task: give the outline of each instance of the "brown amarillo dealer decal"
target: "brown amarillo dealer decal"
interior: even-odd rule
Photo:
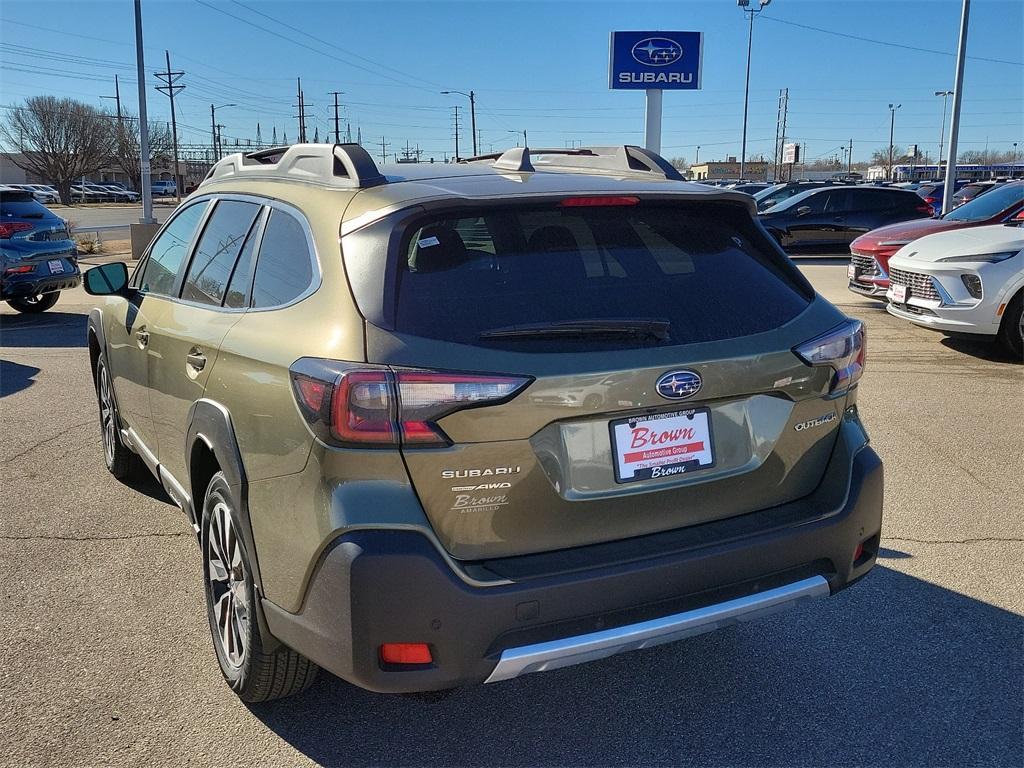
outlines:
[[[457,494],[451,507],[451,511],[470,512],[478,512],[493,511],[510,503],[507,494],[494,492],[512,488],[512,483],[506,480],[495,479],[471,484],[451,486],[451,491]],[[442,479],[484,480],[486,478],[493,478],[516,475],[522,470],[519,466],[506,466],[480,469],[445,470],[441,473]]]

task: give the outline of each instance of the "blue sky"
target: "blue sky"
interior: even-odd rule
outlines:
[[[333,114],[331,90],[343,90],[344,117],[372,149],[385,136],[392,152],[410,142],[438,159],[453,151],[451,105],[467,106],[464,98],[438,94],[443,89],[475,90],[484,151],[514,145],[517,131],[528,130],[530,145],[643,143],[643,93],[607,90],[608,33],[615,29],[676,29],[704,31],[703,90],[665,94],[663,155],[712,158],[739,153],[747,26],[734,0],[691,2],[385,2],[262,2],[258,0],[143,0],[149,116],[160,121],[170,117],[167,98],[154,90],[153,70],[163,67],[163,50],[169,48],[174,68],[186,71],[177,105],[183,141],[209,142],[210,103],[238,105],[217,111],[226,137],[254,138],[258,121],[265,141],[273,128],[296,139],[295,77],[303,77],[310,138],[315,124],[324,138]],[[789,136],[807,144],[807,157],[832,156],[852,137],[856,161],[888,143],[889,102],[902,103],[896,119],[895,143],[937,151],[942,103],[932,92],[953,87],[955,57],[841,37],[846,34],[953,54],[957,45],[960,1],[775,0],[755,22],[748,153],[772,155],[779,88],[790,88]],[[115,71],[126,108],[137,113],[132,0],[4,0],[0,10],[0,103],[8,105],[40,92],[73,97],[109,108]],[[960,149],[1008,150],[1015,140],[1024,157],[1024,8],[1020,0],[973,0],[969,50],[968,59]],[[471,143],[467,118],[462,134],[463,148]]]

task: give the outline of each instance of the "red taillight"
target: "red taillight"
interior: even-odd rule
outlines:
[[[16,233],[33,229],[33,225],[25,222],[10,222],[6,223],[0,223],[0,239],[8,239]]]
[[[30,265],[20,265],[22,266],[10,267],[5,270],[5,274],[20,274],[29,273],[34,270],[34,266]]]
[[[455,411],[483,404],[495,404],[513,396],[531,381],[527,377],[466,374],[407,369],[369,368],[348,368],[343,364],[326,361],[303,359],[292,366],[291,376],[296,399],[304,416],[319,437],[331,442],[368,447],[383,447],[401,444],[413,446],[445,446],[449,441],[436,421]]]
[[[432,656],[429,646],[424,643],[385,643],[380,646],[379,651],[381,661],[390,664],[419,665],[432,663]]]
[[[863,543],[859,543],[856,548],[853,557],[853,562],[855,563],[860,560],[863,555],[864,551],[864,547]]]
[[[923,203],[918,205],[916,208],[917,211],[923,213],[932,214],[934,211],[932,204],[931,206],[932,199],[926,199]]]
[[[639,198],[634,196],[586,196],[584,197],[575,197],[563,199],[559,203],[559,207],[593,207],[616,206],[633,206],[639,204]]]

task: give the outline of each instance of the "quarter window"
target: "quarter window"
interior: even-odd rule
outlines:
[[[256,308],[278,306],[292,302],[308,289],[313,279],[311,257],[304,229],[296,217],[275,208],[270,214],[257,258],[251,305]]]
[[[172,296],[178,272],[184,260],[207,205],[206,201],[189,206],[176,215],[152,245],[140,285],[141,291]]]
[[[190,301],[217,306],[223,302],[227,285],[233,268],[261,207],[254,203],[230,200],[219,201],[203,231],[185,279],[181,298]]]

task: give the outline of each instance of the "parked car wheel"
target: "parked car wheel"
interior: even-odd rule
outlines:
[[[206,596],[209,623],[219,664],[225,680],[240,698],[248,702],[259,702],[294,695],[308,688],[316,678],[318,667],[307,658],[284,646],[273,652],[267,653],[256,613],[256,596],[249,558],[239,534],[236,504],[224,474],[218,471],[210,481],[203,503],[202,528],[202,546]]]
[[[7,303],[15,310],[22,313],[41,313],[53,307],[56,303],[60,294],[59,290],[42,294],[9,299]]]
[[[1004,313],[997,336],[997,342],[1002,349],[1017,359],[1024,359],[1024,292],[1018,292],[1014,298],[1010,301]]]
[[[124,481],[136,475],[140,467],[140,458],[124,444],[120,435],[120,422],[117,415],[112,386],[105,358],[101,355],[97,363],[95,382],[99,407],[101,431],[105,462],[108,469],[117,479]]]

